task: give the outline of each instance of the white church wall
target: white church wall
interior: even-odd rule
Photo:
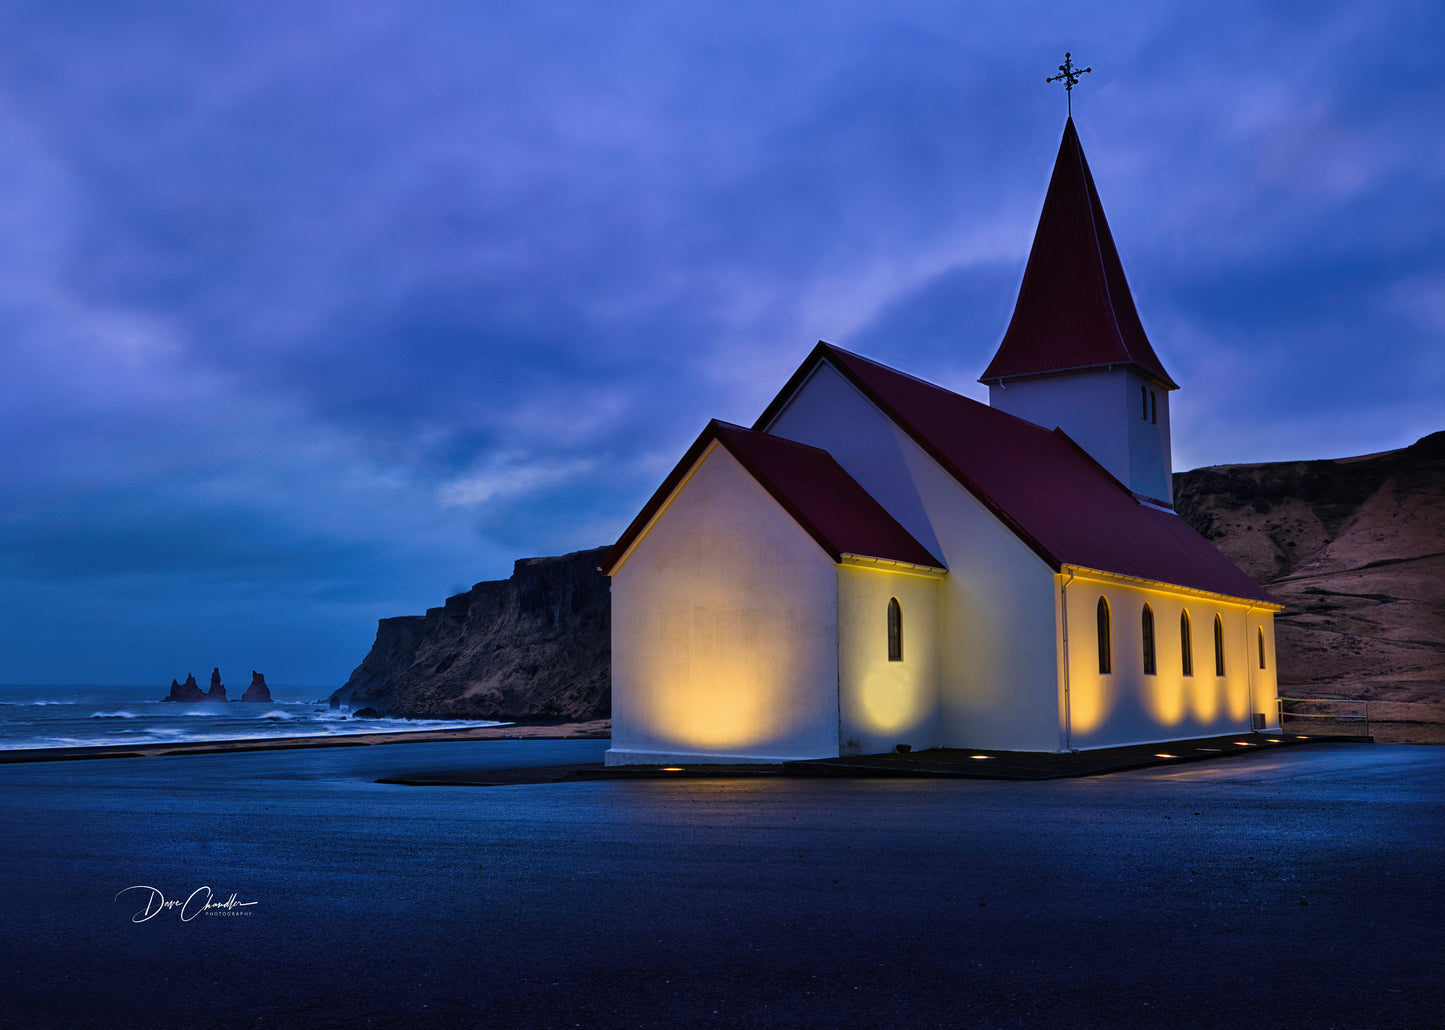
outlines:
[[[1150,497],[1167,500],[1172,497],[1168,392],[1150,384],[1135,372],[1124,368],[1112,368],[1018,380],[989,386],[990,406],[1050,429],[1060,427],[1103,466],[1132,490]]]
[[[840,748],[842,754],[874,754],[894,750],[897,744],[908,744],[916,750],[941,745],[938,672],[940,579],[872,568],[844,565],[838,567],[839,682]],[[902,629],[902,659],[890,662],[888,643],[888,607],[891,599],[899,601]]]
[[[835,563],[723,447],[713,444],[614,572],[612,579],[612,747],[605,757],[608,765],[674,761],[773,761],[838,755],[838,689],[837,580]]]
[[[950,570],[940,584],[940,741],[945,746],[1050,751],[1059,749],[1053,571],[845,379],[825,361],[803,385],[767,429],[772,433],[827,449],[848,472]]]
[[[1252,712],[1265,712],[1267,726],[1277,726],[1276,690],[1273,675],[1273,613],[1238,602],[1067,571],[1056,576],[1067,603],[1068,659],[1067,739],[1071,748],[1084,749],[1250,732]],[[1100,673],[1097,603],[1102,595],[1110,609],[1111,672]],[[1154,617],[1155,673],[1145,673],[1143,638],[1143,608],[1147,603]],[[1225,676],[1215,675],[1214,616],[1222,618]],[[1192,674],[1184,674],[1181,613],[1187,610],[1190,618]],[[1266,669],[1258,669],[1255,632],[1263,626],[1266,637]]]

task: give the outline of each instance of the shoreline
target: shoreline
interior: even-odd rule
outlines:
[[[196,754],[207,754],[340,747],[380,746],[389,744],[476,740],[543,740],[606,739],[610,737],[610,719],[571,722],[522,722],[441,730],[385,731],[344,734],[154,743],[131,745],[86,745],[50,748],[0,750],[0,764]]]

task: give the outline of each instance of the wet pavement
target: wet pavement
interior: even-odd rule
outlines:
[[[1203,762],[1044,782],[961,779],[640,779],[486,788],[379,785],[376,778],[438,776],[450,770],[595,763],[606,741],[463,743],[13,765],[0,768],[0,928],[5,1026],[945,1027],[1208,1027],[1258,1023],[1286,1027],[1438,1027],[1445,998],[1445,748],[1340,743],[1292,748]],[[182,901],[204,886],[221,909],[170,908],[138,923],[146,892],[116,893],[140,884]]]

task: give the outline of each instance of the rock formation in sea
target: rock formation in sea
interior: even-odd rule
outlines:
[[[212,702],[223,702],[227,700],[225,688],[221,681],[221,677],[218,668],[214,668],[211,678],[209,690],[205,694],[204,700]]]
[[[198,702],[206,700],[206,695],[199,687],[193,674],[188,673],[185,683],[179,683],[173,678],[169,695],[161,700],[169,702]]]
[[[597,570],[606,547],[559,556],[517,560],[510,579],[479,583],[423,615],[380,619],[376,639],[369,654],[333,698],[354,709],[369,705],[388,715],[434,718],[523,719],[547,718],[581,720],[610,715],[610,631],[609,580]]]
[[[1261,583],[1287,608],[1275,618],[1282,693],[1412,702],[1445,702],[1445,432],[1432,434],[1403,449],[1343,459],[1206,467],[1174,476],[1175,503],[1180,514]]]
[[[252,670],[252,682],[245,691],[241,699],[245,702],[261,702],[270,703],[272,698],[262,673]]]

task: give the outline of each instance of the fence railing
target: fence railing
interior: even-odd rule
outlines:
[[[1286,717],[1294,719],[1323,719],[1338,722],[1364,722],[1364,736],[1370,736],[1369,700],[1363,700],[1332,698],[1301,698],[1279,697],[1278,701],[1281,730],[1284,730],[1284,721]],[[1360,706],[1359,712],[1304,712],[1286,709],[1287,704],[1300,705]]]

